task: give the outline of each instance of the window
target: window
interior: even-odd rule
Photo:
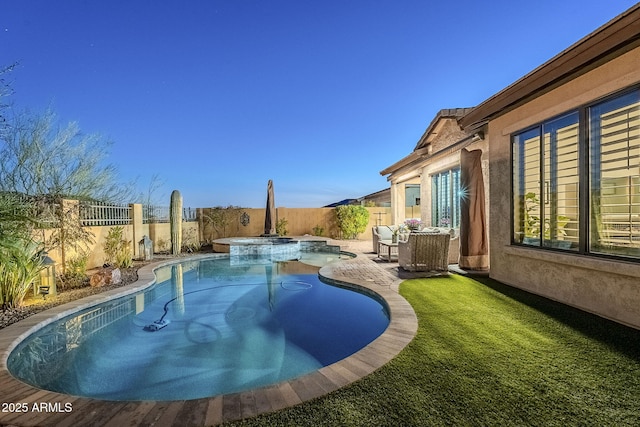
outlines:
[[[529,245],[578,250],[579,205],[578,194],[579,180],[578,159],[578,113],[574,112],[545,123],[514,137],[513,151],[514,201],[514,235],[519,242]]]
[[[460,224],[460,169],[458,168],[437,174],[432,176],[432,226],[458,228]]]
[[[420,203],[420,184],[407,184],[405,187],[405,207],[409,207],[418,206]]]
[[[586,253],[640,257],[640,91],[636,90],[558,117],[514,135],[512,141],[513,241],[520,244],[545,248],[554,248]]]
[[[640,91],[636,91],[592,107],[588,111],[590,140],[590,186],[591,190],[590,211],[590,239],[589,250],[598,253],[640,256]]]

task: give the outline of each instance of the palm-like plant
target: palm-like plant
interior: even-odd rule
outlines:
[[[37,222],[34,218],[33,205],[20,196],[13,193],[0,193],[0,309],[12,308],[20,305],[29,287],[38,275],[42,267],[42,246],[33,240],[32,235]]]
[[[3,310],[13,308],[20,306],[27,291],[33,282],[38,276],[43,267],[42,252],[40,245],[32,240],[27,241],[18,241],[13,243],[5,242],[0,248],[0,306]]]

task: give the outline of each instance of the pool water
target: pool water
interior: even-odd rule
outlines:
[[[109,302],[55,322],[28,337],[10,355],[7,366],[13,375],[36,387],[63,393],[108,400],[176,400],[193,399],[241,391],[295,378],[347,357],[370,343],[386,329],[390,320],[382,302],[367,295],[321,282],[318,277],[318,265],[335,260],[335,255],[311,254],[301,261],[233,264],[228,257],[186,262],[157,269],[158,283],[142,293]],[[161,320],[165,326],[154,332],[148,327]]]

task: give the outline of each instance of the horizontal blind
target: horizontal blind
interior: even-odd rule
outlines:
[[[551,246],[555,246],[558,241],[573,242],[573,247],[577,249],[579,232],[579,156],[578,152],[579,140],[579,124],[575,115],[575,121],[571,123],[564,123],[557,130],[551,122],[551,132],[545,132],[544,139],[544,176],[543,197],[545,232],[545,239],[550,241]]]
[[[600,148],[600,169],[601,175],[600,210],[602,225],[602,243],[611,246],[640,247],[640,104],[636,102],[603,114],[600,118],[601,129]]]

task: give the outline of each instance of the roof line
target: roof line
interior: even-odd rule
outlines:
[[[640,3],[638,3],[555,56],[518,80],[484,101],[459,120],[461,125],[465,129],[476,126],[480,123],[497,117],[555,88],[569,80],[590,71],[605,62],[623,54],[636,47],[640,46]]]
[[[421,147],[423,143],[435,127],[438,121],[443,118],[455,118],[458,120],[460,119],[473,110],[473,108],[469,107],[466,108],[441,109],[432,120],[421,137],[418,141],[414,149],[415,150]]]

